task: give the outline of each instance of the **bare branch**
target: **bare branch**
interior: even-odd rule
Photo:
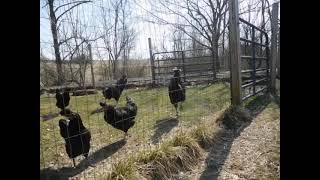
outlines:
[[[207,19],[205,15],[202,14],[198,6],[193,8],[197,8],[196,9],[197,14],[201,16],[204,20],[206,23],[206,25],[211,34],[213,34],[213,31],[210,24]],[[194,17],[192,13],[188,15],[192,16],[190,17],[193,18],[197,23],[198,21],[199,26],[201,26],[202,30],[205,32],[208,37],[210,37],[210,36],[205,29],[204,26],[202,26],[201,22],[195,17]]]
[[[177,28],[179,29],[185,33],[185,34],[198,43],[205,47],[209,48],[211,47],[203,43],[197,39],[191,34],[189,33],[184,29],[180,27]]]
[[[41,7],[44,8],[49,5],[49,1],[46,1],[45,5]]]
[[[76,46],[73,50],[69,51],[69,53],[62,59],[66,59],[69,55],[70,56],[72,57],[76,52],[82,44],[86,42],[86,40],[81,40],[83,41],[79,44],[76,44]]]
[[[73,2],[72,2],[61,5],[56,8],[55,8],[54,12],[57,12],[58,9],[65,6],[76,3],[82,3],[93,2],[91,1],[75,1]]]
[[[203,31],[200,30],[191,22],[190,21],[187,17],[174,11],[174,10],[164,5],[162,5],[166,8],[171,12],[176,15],[180,16],[181,17],[185,20],[187,21],[190,26],[198,31],[201,35],[202,36],[211,43],[212,43],[210,35],[205,31],[203,26],[201,24],[197,18],[193,17],[192,17],[196,22],[197,20],[199,24],[204,31],[204,32],[206,35],[203,34]],[[175,25],[175,23],[174,23],[170,23],[168,24]],[[187,30],[183,29],[184,32],[187,32],[185,31]],[[177,27],[176,25],[175,27]]]
[[[84,1],[80,2],[78,4],[74,5],[65,11],[56,18],[57,22],[59,18],[60,18],[66,13],[76,7],[80,5],[86,3],[91,2],[93,1]]]
[[[58,44],[59,45],[60,45],[74,38],[77,38],[77,36],[72,36],[70,37],[60,41]]]

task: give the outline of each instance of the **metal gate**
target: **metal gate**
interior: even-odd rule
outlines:
[[[212,54],[209,49],[197,49],[195,50],[174,51],[166,52],[159,52],[152,54],[152,60],[154,65],[153,69],[155,81],[158,85],[159,84],[167,83],[169,79],[172,75],[172,68],[176,67],[182,70],[182,80],[185,82],[203,82],[212,81],[214,78],[214,63]],[[216,72],[216,78],[221,78],[223,74],[217,71]]]
[[[240,37],[241,58],[241,62],[242,94],[242,100],[245,100],[261,92],[269,91],[270,85],[270,68],[269,43],[268,34],[263,30],[246,21],[243,19],[239,18],[240,24],[246,29],[243,31],[239,31],[244,33],[246,37]],[[248,33],[250,31],[250,37],[249,39]]]

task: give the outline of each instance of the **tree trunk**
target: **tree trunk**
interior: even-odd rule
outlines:
[[[280,78],[280,26],[279,28],[278,41],[279,41],[278,48],[278,56],[277,67],[277,72],[279,80]]]
[[[113,64],[111,58],[111,54],[109,53],[108,67],[108,73],[109,75],[108,80],[110,80],[110,78],[113,79],[112,77],[113,73],[112,75]]]
[[[122,73],[125,74],[126,72],[127,65],[127,61],[126,48],[124,48],[123,53],[123,64]]]
[[[57,20],[54,12],[53,1],[54,0],[48,0],[49,9],[51,25],[51,29],[53,37],[54,50],[55,52],[56,65],[58,76],[58,85],[62,85],[64,80],[63,76],[62,67],[62,62],[60,54],[60,49],[58,40],[57,25]]]
[[[93,62],[92,51],[91,44],[88,44],[89,53],[90,63],[91,73],[92,85],[94,89],[95,87],[95,80],[94,71]]]
[[[74,78],[74,77],[72,65],[73,64],[69,63],[70,73],[70,78],[73,82]]]
[[[108,71],[107,67],[108,69],[107,65],[104,65],[103,70],[104,74],[103,75],[103,81],[106,81],[108,78],[107,79],[108,75]]]
[[[85,87],[85,81],[86,81],[86,70],[87,70],[87,63],[86,62],[84,63],[84,69],[83,69],[83,87]],[[85,60],[86,61],[86,60]]]
[[[217,77],[216,75],[220,68],[219,58],[218,51],[218,42],[216,39],[215,42],[214,41],[212,48],[213,46],[213,59],[214,69],[213,67],[214,71],[214,77],[212,78],[216,79]]]
[[[224,65],[224,70],[228,69],[227,68],[227,58],[225,56],[225,37],[226,31],[224,31],[222,35],[222,54]],[[225,12],[223,19],[223,27],[227,26],[226,25],[226,14]]]
[[[114,80],[117,79],[117,70],[116,72],[117,68],[117,60],[114,60],[113,63],[113,72],[112,70],[113,74],[113,78]]]
[[[82,67],[80,62],[79,67],[79,75],[80,85],[80,89],[84,88],[83,87],[83,80]]]
[[[213,80],[216,80],[216,65],[215,61],[216,59],[216,55],[213,45],[212,46],[211,50],[212,56],[212,61],[213,59],[212,67],[213,71],[212,69],[213,73]]]

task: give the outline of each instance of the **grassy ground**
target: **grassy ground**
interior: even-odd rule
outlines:
[[[185,129],[173,135],[159,146],[146,151],[139,151],[137,156],[130,155],[113,164],[112,171],[107,175],[101,176],[101,179],[179,179],[216,179],[220,180],[235,179],[280,179],[280,163],[279,165],[280,151],[279,106],[277,102],[267,96],[259,96],[252,98],[242,107],[230,107],[217,112],[209,116],[207,120],[201,121],[200,125]]]
[[[129,130],[129,134],[132,136],[127,143],[138,144],[162,135],[162,133],[156,135],[157,124],[175,115],[175,111],[169,100],[167,88],[160,88],[156,89],[135,89],[125,90],[119,102],[119,106],[125,105],[125,96],[130,96],[135,100],[138,106],[138,113],[135,126]],[[201,118],[221,109],[229,105],[230,97],[229,87],[224,82],[212,85],[205,85],[189,87],[187,90],[187,98],[183,105],[179,119],[179,125],[186,126],[191,126],[198,122]],[[99,107],[99,102],[103,97],[100,91],[98,94],[85,96],[71,97],[70,106],[72,110],[76,111],[81,115],[84,125],[90,130],[92,135],[91,152],[95,151],[122,138],[124,133],[113,128],[104,121],[102,113],[90,116],[89,113]],[[40,162],[41,168],[70,166],[71,162],[65,153],[64,142],[59,133],[58,120],[62,118],[61,116],[48,121],[40,121],[41,132],[40,145]],[[55,98],[44,95],[40,97],[41,108],[40,106],[40,114],[43,115],[52,112],[59,112],[55,105]],[[115,104],[113,100],[110,103]]]

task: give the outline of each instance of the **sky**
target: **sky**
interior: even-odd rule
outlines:
[[[140,19],[143,18],[145,19],[151,16],[146,11],[153,12],[153,8],[147,0],[129,0],[130,7],[132,10],[132,17],[131,21],[133,22],[132,28],[133,27],[137,33],[137,37],[136,41],[135,46],[131,53],[131,57],[140,58],[149,58],[148,38],[150,37],[152,40],[153,48],[159,50],[161,42],[165,41],[167,43],[165,45],[168,50],[172,45],[171,34],[172,36],[172,28],[168,25],[164,26],[146,22]],[[81,5],[77,8],[74,8],[73,11],[81,20],[82,26],[86,26],[89,32],[98,31],[103,28],[99,22],[99,16],[98,12],[99,7],[103,6],[107,11],[111,0],[92,0],[95,2],[88,4]],[[44,2],[40,2],[40,7],[40,51],[44,55],[50,59],[54,59],[54,53],[52,45],[52,36],[50,27],[50,23],[48,15],[48,8],[42,8]],[[93,57],[95,59],[99,58],[96,55],[98,50],[102,54],[107,54],[103,49],[99,48],[103,46],[102,42],[98,42],[92,45]],[[250,0],[243,0],[240,6],[240,10],[247,4]],[[172,17],[168,15],[161,15],[161,19],[162,18],[174,21]],[[70,2],[72,0],[55,0],[62,4]],[[69,24],[67,19],[66,21],[64,18],[63,23]],[[271,0],[270,3],[277,2],[279,1]],[[241,18],[246,18],[246,16],[242,14]]]
[[[166,29],[165,27],[159,27],[155,25],[145,22],[139,20],[139,18],[148,16],[146,11],[142,10],[141,7],[148,9],[152,8],[148,5],[146,1],[139,0],[139,6],[134,3],[131,4],[132,9],[137,9],[132,13],[134,23],[133,27],[136,31],[138,33],[137,38],[134,49],[132,52],[132,57],[142,57],[147,58],[149,57],[148,38],[151,37],[153,42],[157,42],[161,36],[165,35]],[[40,6],[40,38],[41,48],[42,52],[46,57],[53,58],[52,38],[49,20],[48,17],[47,9],[41,8]],[[99,16],[94,13],[98,7],[90,7],[90,5],[86,7],[83,4],[82,8],[88,8],[87,11],[80,13],[80,16]],[[102,28],[100,24],[94,19],[96,18],[92,18],[85,23],[89,26],[93,26],[87,31],[94,31],[93,25],[97,29]],[[95,52],[95,47],[100,47],[104,44],[100,43],[97,45],[92,45]],[[98,6],[101,4],[97,0],[94,4]],[[103,49],[99,48],[100,52]]]

